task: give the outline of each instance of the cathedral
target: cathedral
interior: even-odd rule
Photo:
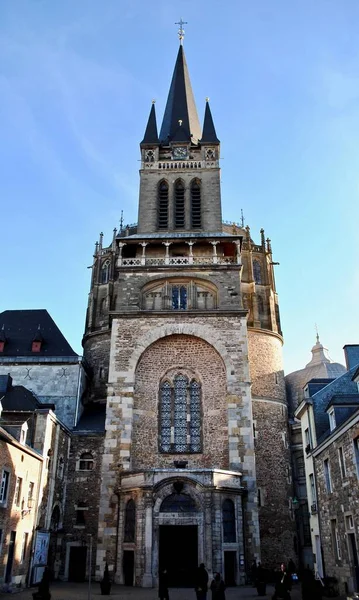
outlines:
[[[192,584],[195,567],[203,561],[209,573],[222,572],[228,584],[242,584],[254,558],[271,568],[295,556],[295,536],[288,428],[288,416],[282,360],[282,334],[274,275],[271,243],[262,229],[255,243],[248,226],[222,222],[220,167],[220,145],[208,100],[205,105],[203,127],[199,120],[181,37],[161,127],[157,128],[156,104],[152,104],[140,150],[140,169],[138,223],[115,231],[111,245],[104,248],[102,234],[95,249],[83,347],[85,360],[93,374],[87,404],[106,411],[102,456],[96,464],[101,479],[96,554],[96,574],[100,577],[107,561],[117,582],[146,587],[157,585],[159,569],[167,567],[171,585]]]

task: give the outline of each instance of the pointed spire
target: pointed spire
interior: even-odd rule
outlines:
[[[159,143],[157,127],[155,108],[155,101],[153,100],[145,132],[144,137],[141,143],[141,146],[147,144],[153,145]]]
[[[206,104],[204,120],[203,131],[202,136],[201,143],[215,143],[213,144],[221,143],[217,137],[210,108],[209,103],[208,97],[206,100]]]
[[[175,141],[184,141],[197,143],[201,136],[201,130],[189,76],[188,69],[182,44],[180,45],[173,74],[165,111],[159,137],[161,143],[166,144]]]

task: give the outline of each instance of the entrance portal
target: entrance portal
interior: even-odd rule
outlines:
[[[69,564],[68,581],[81,582],[85,581],[86,571],[87,547],[83,546],[71,546],[70,549]]]
[[[193,587],[195,580],[195,573],[198,566],[198,530],[196,525],[187,526],[187,525],[172,526],[160,525],[159,544],[159,566],[160,570],[167,569],[170,587]]]

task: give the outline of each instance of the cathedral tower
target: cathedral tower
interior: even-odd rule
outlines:
[[[210,572],[223,572],[228,584],[242,584],[250,561],[264,557],[269,566],[291,555],[293,539],[289,501],[291,476],[287,434],[287,414],[281,356],[282,341],[270,243],[261,231],[261,245],[254,244],[248,228],[222,223],[220,188],[220,146],[207,100],[202,130],[199,123],[182,43],[179,50],[159,135],[155,107],[153,103],[141,145],[140,193],[138,225],[115,229],[112,244],[104,249],[101,235],[95,251],[83,350],[94,372],[90,401],[106,404],[106,430],[103,455],[97,567],[100,574],[106,561],[113,566],[116,581],[151,587],[157,582],[160,565],[168,567],[172,585],[192,583],[194,568],[203,561]]]

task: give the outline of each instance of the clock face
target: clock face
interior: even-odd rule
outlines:
[[[182,159],[187,158],[187,147],[184,147],[178,146],[173,148],[173,157]]]

